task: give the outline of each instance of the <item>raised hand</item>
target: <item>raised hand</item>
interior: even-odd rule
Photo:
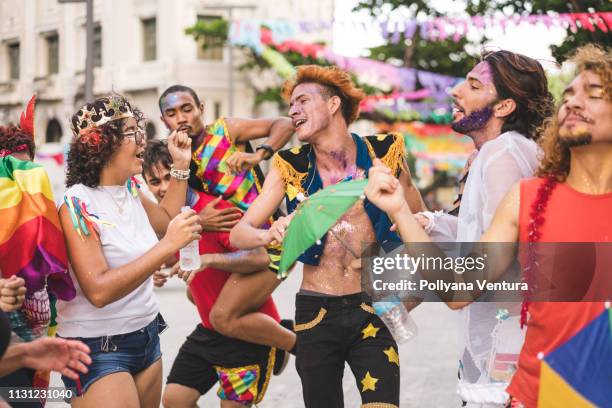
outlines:
[[[185,131],[176,129],[168,137],[168,148],[175,168],[182,170],[188,170],[191,159],[192,152],[191,151],[191,139]]]
[[[385,212],[390,216],[394,216],[407,209],[409,211],[408,205],[405,200],[403,189],[398,179],[394,176],[389,168],[383,164],[380,160],[376,159],[368,174],[368,183],[365,189],[365,194],[369,201]]]

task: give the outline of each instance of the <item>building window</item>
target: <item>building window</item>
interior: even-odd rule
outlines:
[[[219,43],[219,39],[211,37],[205,37],[198,40],[197,45],[197,58],[207,60],[223,60],[223,45]],[[197,23],[203,22],[201,23],[209,24],[217,20],[221,20],[221,17],[215,16],[197,15]]]
[[[8,45],[9,69],[9,79],[19,79],[20,75],[20,43],[13,43]]]
[[[151,61],[156,59],[156,18],[150,18],[142,20],[143,42],[143,61]]]
[[[98,24],[94,26],[93,33],[93,61],[94,67],[102,67],[102,26]]]
[[[45,143],[56,143],[61,141],[62,133],[62,129],[60,124],[58,120],[54,118],[52,118],[47,125],[45,139]]]
[[[59,37],[56,33],[46,38],[47,48],[47,70],[48,74],[55,74],[59,72]]]

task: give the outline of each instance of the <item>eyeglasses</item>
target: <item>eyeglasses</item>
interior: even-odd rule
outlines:
[[[142,144],[145,138],[145,133],[142,129],[138,128],[137,130],[130,132],[123,133],[119,134],[129,138],[134,138],[135,143],[138,145]]]

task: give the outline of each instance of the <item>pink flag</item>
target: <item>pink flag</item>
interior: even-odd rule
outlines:
[[[608,33],[608,28],[605,24],[600,14],[602,13],[594,13],[593,12],[592,17],[598,28],[604,32]]]
[[[472,18],[472,22],[476,27],[480,29],[484,28],[485,25],[483,17],[479,16],[473,16]]]
[[[454,31],[454,35],[453,35],[452,39],[456,44],[461,38],[461,34],[459,25],[461,21],[462,20],[456,19],[450,19],[450,22],[453,27]]]
[[[498,19],[498,22],[501,27],[504,34],[506,33],[506,29],[508,21],[506,17],[504,16],[503,16]]]
[[[567,23],[570,29],[573,33],[576,33],[578,30],[576,24],[575,19],[572,14],[568,13],[566,13],[561,16],[563,20]]]
[[[605,21],[609,29],[612,30],[612,12],[598,12],[599,16]]]
[[[547,28],[548,30],[554,23],[554,22],[550,15],[546,15],[548,14],[541,16],[541,20]]]
[[[595,29],[595,28],[590,21],[589,17],[587,13],[571,13],[571,15],[574,19],[579,21],[580,22],[583,29],[586,29],[594,33]]]
[[[447,36],[445,29],[446,20],[443,18],[437,18],[436,21],[436,25],[438,32],[438,36],[439,40],[443,41],[446,40]]]

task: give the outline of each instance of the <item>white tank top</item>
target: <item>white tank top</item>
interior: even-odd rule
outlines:
[[[113,226],[104,225],[98,228],[100,243],[109,268],[118,268],[140,257],[154,246],[158,240],[139,197],[134,197],[125,186],[103,186],[92,188],[79,184],[71,187],[65,192],[66,196],[74,196],[86,204],[89,213],[97,215],[101,220],[111,222]],[[158,301],[153,291],[153,279],[147,279],[136,289],[124,297],[101,308],[96,307],[85,297],[71,266],[70,272],[76,287],[76,297],[70,302],[57,301],[57,312],[58,334],[63,337],[95,337],[128,333],[144,327],[154,319],[159,311]],[[63,203],[58,203],[58,210]],[[122,213],[118,212],[121,205]]]

